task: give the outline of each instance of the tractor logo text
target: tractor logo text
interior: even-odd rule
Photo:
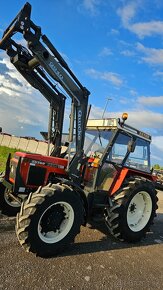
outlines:
[[[63,75],[59,72],[57,68],[53,63],[54,62],[50,62],[49,65],[51,68],[59,78],[59,79],[63,80]]]
[[[78,140],[80,141],[81,140],[82,126],[82,112],[80,109],[78,112]]]

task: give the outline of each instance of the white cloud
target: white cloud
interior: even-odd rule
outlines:
[[[152,138],[152,142],[154,146],[158,149],[163,152],[163,145],[162,147],[163,141],[163,136],[155,136]]]
[[[9,59],[9,58],[4,57],[1,61],[0,59],[0,64],[2,68],[1,72],[0,73],[0,84],[1,88],[5,88],[8,89],[8,93],[11,94],[13,89],[15,94],[17,90],[17,93],[28,93],[30,94],[32,90],[32,88],[23,77],[15,68],[11,63]],[[2,91],[0,88],[0,92]]]
[[[122,21],[123,26],[126,28],[128,28],[130,21],[132,20],[136,13],[137,9],[137,3],[133,2],[130,3],[117,10],[117,13],[120,17]]]
[[[142,96],[138,98],[138,102],[143,105],[148,106],[158,107],[163,106],[163,96],[156,96],[152,97],[148,96],[149,97]]]
[[[163,128],[163,114],[157,113],[151,111],[143,110],[140,111],[136,110],[129,110],[131,111],[127,111],[129,117],[128,118],[127,123],[134,127],[135,127],[141,130],[144,128],[145,128],[149,130],[154,129],[158,130]],[[104,117],[119,118],[121,117],[123,112],[119,112],[121,111],[117,112],[106,112]],[[103,112],[102,108],[101,111],[97,108],[94,107],[94,114],[93,112],[94,117],[98,118],[99,115],[102,116],[101,112]]]
[[[132,89],[129,91],[132,96],[137,96],[137,94],[138,94],[136,90]]]
[[[100,3],[102,1],[98,0],[83,0],[83,7],[87,10],[92,14],[96,14],[97,12],[97,7]]]
[[[163,114],[157,113],[147,110],[140,110],[142,111],[134,110],[136,111],[132,110],[131,111],[127,111],[128,115],[129,115],[127,123],[132,125],[133,126],[138,128],[141,129],[145,128],[150,130],[153,129],[162,129],[163,127]],[[115,114],[117,117],[121,116],[122,112],[116,112]],[[112,116],[114,116],[114,113],[113,114],[111,113]]]
[[[163,49],[159,49],[151,48],[146,47],[140,43],[137,43],[136,50],[137,48],[137,51],[141,52],[146,56],[141,57],[141,59],[144,63],[145,62],[149,64],[156,65],[162,65],[163,63]]]
[[[122,97],[124,98],[120,98],[119,102],[122,104],[126,104],[125,105],[129,103],[130,102],[129,99]]]
[[[163,131],[163,114],[159,113],[156,113],[149,110],[140,110],[142,111],[136,110],[127,110],[128,116],[128,118],[127,123],[132,126],[141,130],[141,129],[145,128],[150,130],[155,129],[155,131],[162,129]],[[91,111],[90,118],[101,118],[103,111],[103,109],[99,107],[93,106],[92,105]],[[107,118],[121,118],[123,111],[114,112],[106,111],[105,116]]]
[[[145,22],[135,22],[134,24],[134,18],[139,8],[142,8],[143,4],[142,1],[138,1],[138,0],[134,2],[132,2],[130,3],[117,10],[117,14],[120,16],[123,26],[127,29],[133,33],[135,33],[139,38],[143,38],[147,36],[156,35],[161,35],[162,37],[163,31],[163,21],[156,20],[152,20]]]
[[[161,71],[158,71],[154,72],[153,76],[158,77],[162,80],[163,80],[163,72]]]
[[[86,72],[88,75],[95,79],[101,79],[111,83],[117,87],[119,87],[123,85],[123,81],[120,75],[116,73],[112,72],[101,72],[94,69],[87,69]]]
[[[34,89],[21,75],[10,62],[8,58],[2,58],[2,54],[0,54],[1,57],[0,62],[0,125],[3,129],[3,131],[12,134],[20,136],[27,135],[34,136],[38,138],[40,137],[39,130],[47,130],[48,122],[48,118],[49,104],[41,94],[38,90]],[[70,110],[66,103],[65,117],[66,123],[65,121],[64,127],[67,131],[68,124],[67,120],[69,120]]]
[[[35,130],[36,134],[38,133],[38,127],[42,127],[43,128],[47,127],[48,113],[48,104],[37,91],[33,91],[32,98],[33,100],[30,99],[30,95],[26,93],[21,95],[21,99],[20,97],[18,98],[13,95],[9,95],[2,93],[0,93],[0,107],[1,125],[4,129],[4,131],[9,132],[9,133],[19,135],[20,133],[19,131],[22,126],[25,128],[30,125],[31,126],[36,127],[32,129]]]
[[[100,119],[102,116],[104,109],[103,109],[100,107],[99,107],[92,105],[89,118],[92,119]]]
[[[47,127],[47,120],[48,104],[37,90],[33,89],[27,82],[18,72],[6,57],[0,61],[0,107],[1,125],[4,131],[16,135],[20,135],[20,128],[21,130],[21,136],[28,126],[33,126],[34,129],[37,135],[39,128]]]
[[[110,48],[104,47],[99,54],[99,56],[108,56],[113,54]]]
[[[161,35],[162,37],[163,31],[163,21],[151,21],[149,22],[142,22],[133,24],[127,28],[129,29],[129,30],[138,35],[139,38],[142,38],[146,36],[150,36],[155,34],[157,35]]]
[[[125,50],[121,51],[121,54],[125,56],[130,57],[135,55],[135,52],[130,50]]]
[[[111,29],[110,33],[114,35],[118,35],[119,33],[120,32],[116,29]]]
[[[25,125],[38,126],[40,125],[40,121],[39,120],[35,121],[31,119],[29,119],[27,114],[25,115],[27,116],[25,116],[21,114],[22,115],[18,115],[17,114],[16,119],[18,122],[19,124],[20,122],[22,126],[23,123]]]

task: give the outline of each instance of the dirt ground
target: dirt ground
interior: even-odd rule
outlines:
[[[163,192],[159,192],[159,205],[158,214],[150,233],[148,233],[146,238],[140,244],[132,244],[122,243],[115,240],[109,235],[105,226],[101,224],[93,227],[89,226],[87,228],[82,227],[80,235],[77,236],[75,244],[65,251],[62,255],[47,259],[36,257],[32,254],[27,253],[22,249],[17,240],[14,229],[14,225],[15,221],[4,217],[0,219],[0,289],[4,290],[17,289],[37,289],[42,290],[51,289],[62,290],[75,289],[95,289],[99,290],[122,289],[137,289],[141,290],[154,289],[163,289],[163,196]]]

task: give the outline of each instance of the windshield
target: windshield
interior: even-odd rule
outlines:
[[[113,133],[111,130],[87,130],[85,137],[84,150],[86,156],[96,156],[101,157],[101,156],[109,142],[111,137]]]

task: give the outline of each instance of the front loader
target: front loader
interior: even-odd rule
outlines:
[[[11,215],[15,215],[19,212],[21,202],[27,197],[29,193],[34,191],[41,185],[45,185],[50,182],[54,182],[56,175],[62,177],[66,175],[65,170],[67,166],[67,160],[60,159],[66,154],[61,152],[62,146],[61,140],[62,136],[65,102],[66,97],[57,85],[58,79],[58,74],[57,70],[54,70],[55,65],[60,67],[63,71],[65,86],[70,86],[70,90],[74,91],[78,90],[81,95],[81,91],[78,85],[78,81],[69,68],[59,53],[58,53],[45,35],[41,35],[40,27],[36,26],[30,19],[31,10],[31,6],[27,3],[11,24],[6,30],[1,41],[0,46],[1,49],[5,50],[9,57],[11,62],[28,83],[42,94],[50,104],[48,134],[48,143],[52,143],[54,145],[49,157],[36,154],[17,152],[12,159],[10,155],[9,156],[6,165],[5,173],[0,175],[0,209],[3,214]],[[11,37],[16,33],[24,33],[21,26],[24,20],[24,27],[28,44],[29,47],[33,46],[34,51],[30,51],[28,47],[24,47]],[[35,33],[30,33],[29,29],[30,29]],[[37,175],[37,181],[34,176]],[[51,51],[51,57],[49,51]]]
[[[73,242],[80,229],[81,225],[85,225],[92,215],[100,214],[110,233],[116,238],[123,241],[132,242],[140,241],[149,230],[155,216],[157,208],[157,198],[152,173],[150,169],[150,148],[151,136],[126,124],[127,114],[123,114],[122,119],[113,118],[94,120],[88,120],[87,116],[89,91],[81,84],[47,37],[41,33],[41,28],[35,25],[31,20],[31,5],[27,3],[5,32],[0,43],[0,48],[4,49],[10,57],[11,61],[23,76],[29,81],[33,80],[33,70],[38,76],[41,68],[46,71],[46,76],[51,78],[59,84],[72,100],[69,136],[69,151],[67,156],[48,157],[31,155],[27,156],[20,152],[21,158],[17,158],[17,152],[15,158],[15,168],[9,166],[6,175],[9,180],[3,182],[3,186],[14,188],[12,184],[16,181],[17,189],[14,193],[18,193],[22,186],[27,193],[27,198],[23,200],[20,211],[17,215],[16,222],[16,233],[20,243],[26,251],[31,251],[37,255],[45,257],[55,255],[64,250],[66,246]],[[18,32],[22,34],[27,43],[27,50],[24,61],[24,49],[16,45],[13,36]],[[31,77],[27,79],[26,74]]]

